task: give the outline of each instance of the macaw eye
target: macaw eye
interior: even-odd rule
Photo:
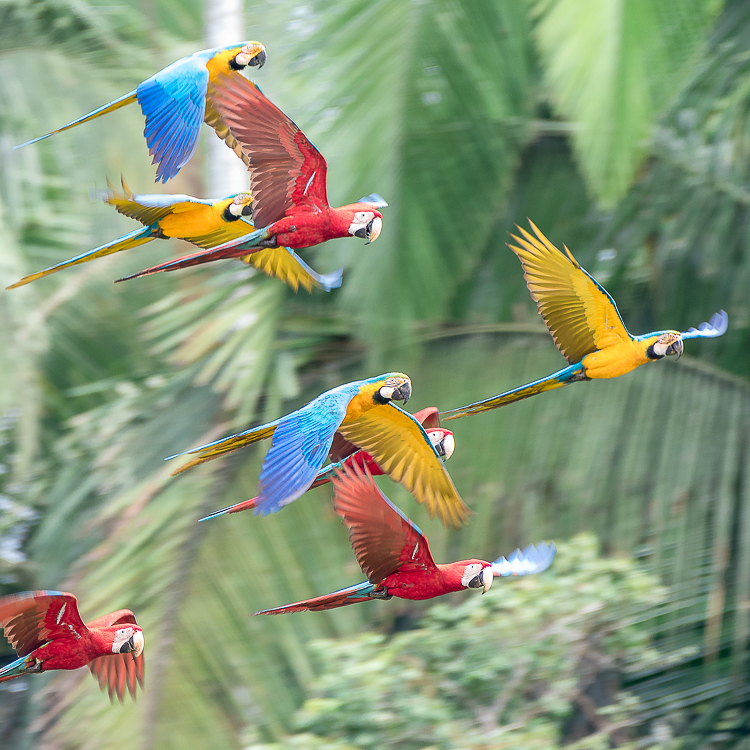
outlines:
[[[373,218],[373,214],[370,212],[356,212],[354,217],[356,221],[364,223]]]

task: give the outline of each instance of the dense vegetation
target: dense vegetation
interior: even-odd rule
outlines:
[[[328,158],[330,199],[339,205],[377,189],[391,204],[377,245],[340,241],[305,255],[322,272],[345,266],[344,287],[333,294],[296,294],[233,263],[112,286],[111,280],[167,257],[178,249],[164,242],[56,275],[0,297],[0,592],[46,587],[76,591],[86,617],[124,605],[134,608],[147,633],[147,701],[111,707],[85,673],[33,679],[0,692],[0,732],[18,747],[238,748],[279,741],[291,747],[369,747],[390,738],[394,747],[451,747],[451,732],[469,732],[475,747],[546,747],[561,739],[587,746],[746,747],[750,621],[750,407],[748,342],[750,9],[746,2],[707,0],[340,0],[260,0],[247,7],[248,35],[266,43],[270,61],[257,77],[264,90],[302,126]],[[384,480],[382,487],[429,535],[436,559],[497,555],[539,538],[564,540],[583,530],[594,532],[610,560],[597,560],[591,540],[565,547],[549,575],[434,607],[421,623],[424,607],[391,601],[315,615],[247,619],[256,609],[319,594],[361,579],[324,488],[270,518],[236,516],[196,525],[198,516],[253,494],[262,452],[249,451],[174,480],[160,458],[252,422],[276,417],[339,382],[393,369],[412,375],[415,407],[450,408],[545,375],[562,364],[527,294],[518,262],[504,245],[509,231],[528,216],[608,286],[633,332],[695,325],[723,306],[730,314],[730,331],[721,340],[687,344],[688,358],[648,367],[616,382],[582,385],[455,423],[457,450],[448,467],[476,522],[450,535],[432,523],[403,491]],[[154,189],[138,111],[125,110],[25,150],[10,147],[126,92],[152,71],[202,45],[202,4],[133,0],[116,9],[102,0],[0,0],[0,281],[2,285],[132,228],[89,194],[121,172],[140,193]],[[350,678],[383,663],[384,692],[415,679],[414,700],[372,708],[368,733],[356,726]],[[576,657],[600,633],[623,623],[621,639],[595,645],[616,673],[587,710],[573,699],[593,673]],[[577,616],[548,645],[497,630],[498,617],[538,635],[569,612]],[[170,192],[206,193],[200,159],[167,186]],[[500,637],[507,640],[478,678],[469,662]],[[508,698],[492,715],[466,706],[477,690],[481,707]],[[467,642],[458,676],[447,647]],[[513,683],[522,669],[547,671]],[[377,681],[362,687],[366,699],[380,690]],[[498,739],[503,722],[522,725]],[[448,697],[442,678],[460,682]]]

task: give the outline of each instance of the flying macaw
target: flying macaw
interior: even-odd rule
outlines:
[[[551,564],[556,552],[555,544],[528,545],[523,551],[515,550],[508,558],[502,557],[491,563],[476,558],[445,564],[436,564],[432,557],[427,539],[418,527],[399,510],[378,488],[367,469],[351,466],[342,468],[334,478],[334,507],[348,528],[350,540],[358,562],[368,581],[345,588],[330,594],[254,613],[258,614],[277,614],[291,612],[327,610],[374,599],[389,599],[394,596],[412,600],[425,600],[467,588],[489,590],[495,577],[514,575],[522,576],[542,572]]]
[[[362,450],[343,438],[340,433],[336,433],[329,454],[336,462],[321,468],[309,489],[315,488],[330,482],[338,469],[343,465],[350,466],[355,464],[361,468],[366,468],[373,475],[383,475],[383,471],[370,454]],[[455,448],[454,436],[451,431],[440,427],[438,411],[436,407],[429,407],[416,412],[413,416],[423,426],[430,441],[440,457],[444,461],[451,457]],[[256,497],[215,512],[198,520],[203,521],[223,515],[256,508],[260,498]]]
[[[124,609],[102,616],[84,625],[79,613],[76,597],[70,593],[43,590],[18,593],[0,598],[0,626],[19,658],[0,669],[0,683],[23,675],[58,670],[73,670],[87,665],[101,687],[107,687],[110,699],[116,694],[120,701],[124,701],[125,687],[135,698],[137,682],[143,687],[144,669],[144,636],[132,611]]]
[[[713,315],[708,323],[704,323],[683,333],[675,330],[659,331],[633,337],[627,330],[619,314],[615,301],[603,287],[577,263],[566,246],[564,255],[552,244],[529,219],[536,238],[518,226],[523,237],[511,235],[520,246],[509,245],[521,261],[528,288],[559,350],[568,361],[569,366],[542,379],[493,397],[441,413],[448,420],[503,406],[575,382],[616,377],[629,373],[641,365],[673,355],[681,356],[683,349],[683,341],[696,338],[713,338],[723,335],[727,329],[728,317],[723,310]]]
[[[247,66],[262,67],[266,60],[266,50],[260,42],[248,41],[226,47],[200,51],[178,60],[138,85],[136,89],[58,129],[15,147],[21,148],[94,119],[137,101],[146,119],[144,133],[153,161],[157,166],[156,181],[165,182],[174,177],[193,155],[196,149],[201,125],[204,121],[216,131],[217,135],[242,158],[239,146],[222,121],[207,92],[210,82],[221,76],[229,78],[243,78],[237,73]]]
[[[135,195],[122,178],[122,193],[118,193],[112,183],[103,199],[120,213],[141,223],[144,227],[101,246],[24,278],[6,289],[13,289],[67,268],[144,244],[156,239],[182,239],[203,248],[212,247],[231,239],[244,235],[253,225],[248,217],[252,217],[253,201],[250,193],[241,193],[219,200],[206,200],[179,194]],[[341,286],[342,270],[320,275],[304,263],[294,251],[284,247],[266,249],[239,258],[244,262],[261,270],[268,275],[280,279],[297,291],[300,285],[310,292],[314,285],[327,291]]]
[[[337,434],[357,448],[367,451],[383,472],[406,487],[420,503],[425,504],[432,518],[437,512],[444,524],[458,526],[465,521],[470,512],[461,499],[434,445],[417,419],[392,401],[407,402],[411,394],[411,380],[403,373],[388,373],[373,378],[351,382],[329,390],[294,412],[274,421],[177,455],[199,455],[172,473],[177,474],[192,467],[265,438],[272,438],[272,444],[266,456],[260,474],[254,513],[267,515],[296,500],[310,488],[329,454]]]
[[[267,99],[256,85],[237,75],[233,78],[221,77],[212,84],[209,95],[221,118],[241,148],[250,172],[251,187],[254,198],[254,223],[257,229],[242,238],[233,240],[212,249],[149,268],[133,276],[142,276],[227,258],[240,257],[260,248],[284,246],[299,250],[336,238],[355,236],[374,243],[382,230],[382,214],[376,209],[387,206],[383,198],[373,193],[352,204],[337,208],[331,207],[328,201],[326,186],[327,164],[323,156],[291,119]]]

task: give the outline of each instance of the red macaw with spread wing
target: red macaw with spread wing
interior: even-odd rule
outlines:
[[[433,560],[426,537],[378,488],[368,471],[355,466],[341,468],[333,480],[335,490],[334,507],[348,528],[351,543],[360,566],[368,577],[367,581],[330,594],[255,613],[264,614],[327,610],[374,599],[389,599],[394,596],[412,600],[425,600],[467,588],[489,590],[495,577],[514,575],[528,575],[542,572],[551,564],[556,552],[555,544],[528,545],[523,551],[517,550],[506,558],[502,557],[491,563],[476,558],[447,564],[437,564]]]
[[[18,593],[0,598],[0,626],[19,658],[0,669],[0,683],[28,674],[57,670],[73,670],[87,665],[101,687],[107,687],[110,698],[115,694],[123,702],[126,687],[134,698],[138,682],[143,688],[144,666],[144,637],[132,611],[124,609],[105,615],[85,624],[79,614],[76,597],[70,593],[43,590]]]
[[[377,193],[366,196],[356,203],[336,208],[329,205],[326,188],[327,164],[323,156],[291,119],[265,97],[256,85],[241,77],[221,76],[212,82],[210,95],[222,121],[241,148],[243,159],[249,166],[252,193],[254,198],[253,219],[257,230],[213,248],[152,267],[126,278],[133,278],[223,259],[241,257],[261,248],[284,246],[297,250],[313,246],[335,238],[354,236],[373,242],[380,234],[382,227],[382,214],[377,209],[388,205]]]

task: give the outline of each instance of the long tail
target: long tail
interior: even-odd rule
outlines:
[[[154,239],[149,226],[134,231],[108,243],[74,257],[70,259],[51,266],[44,270],[27,276],[5,288],[8,290],[19,287],[69,267],[125,250],[147,243]]]
[[[250,499],[222,509],[214,512],[200,519],[199,522],[211,519],[227,514],[231,514],[256,508],[259,497],[255,497]],[[322,468],[318,473],[314,482],[310,485],[309,489],[313,489],[330,482],[332,478],[344,462],[339,462],[334,464],[330,464]]]
[[[582,363],[577,363],[539,380],[493,397],[451,410],[440,412],[441,417],[447,420],[455,419],[465,416],[475,414],[522,400],[543,392],[556,389],[577,381],[586,379]]]
[[[364,582],[326,595],[262,611],[255,612],[253,615],[290,613],[294,612],[327,610],[371,600],[373,598],[367,595],[376,589],[374,583]]]
[[[19,677],[26,673],[28,670],[27,657],[21,657],[0,669],[0,683]]]
[[[15,146],[14,150],[24,147],[45,139],[55,134],[62,132],[116,110],[137,101],[137,91],[132,91],[93,111],[63,126],[44,135]]]
[[[237,240],[225,243],[214,248],[178,258],[172,261],[154,266],[137,273],[116,280],[119,282],[149,275],[164,271],[170,271],[202,264],[217,260],[233,258],[239,258],[248,254],[248,251],[256,247],[258,242],[267,239],[266,228],[255,231]]]
[[[167,457],[166,461],[180,456],[198,454],[196,458],[172,472],[173,476],[181,473],[195,466],[258,441],[272,436],[279,420],[227,437],[206,445]]]

